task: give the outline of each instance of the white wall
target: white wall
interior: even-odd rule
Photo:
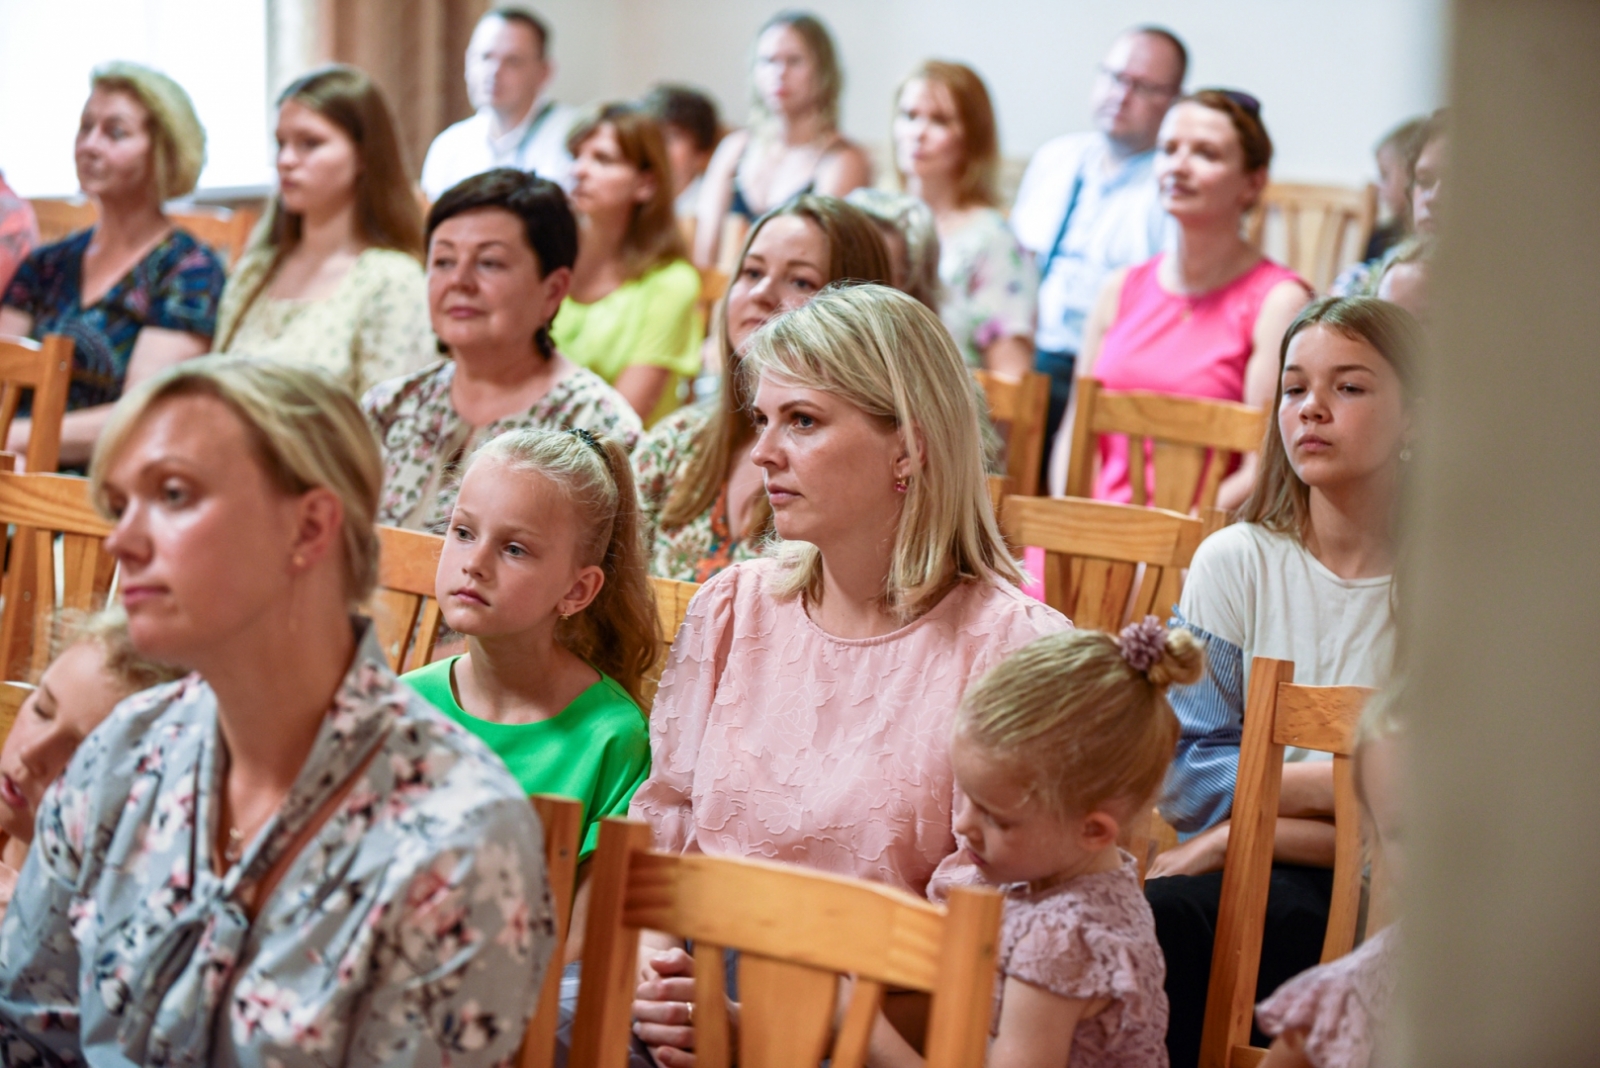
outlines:
[[[1190,86],[1219,84],[1248,90],[1264,101],[1264,117],[1279,146],[1278,177],[1354,184],[1371,173],[1370,147],[1391,125],[1441,103],[1440,69],[1445,40],[1443,0],[893,0],[814,0],[804,5],[827,20],[840,47],[846,74],[843,126],[850,135],[871,142],[885,142],[894,87],[919,60],[932,56],[967,61],[983,74],[996,100],[1005,155],[1024,157],[1052,135],[1088,127],[1088,96],[1097,63],[1117,31],[1136,22],[1162,22],[1187,41],[1192,55]],[[571,102],[638,94],[659,79],[688,81],[712,92],[732,123],[744,120],[748,96],[746,74],[754,31],[782,4],[764,0],[518,0],[538,9],[553,25],[561,96]]]

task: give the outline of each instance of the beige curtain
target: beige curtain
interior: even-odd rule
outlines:
[[[409,170],[415,180],[430,142],[443,128],[472,114],[464,83],[464,54],[475,23],[489,4],[489,0],[316,0],[316,56],[319,62],[344,62],[364,69],[381,86],[395,115]]]

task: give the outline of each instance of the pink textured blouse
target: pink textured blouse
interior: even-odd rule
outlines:
[[[1381,930],[1344,957],[1310,969],[1290,980],[1257,1007],[1257,1020],[1263,1033],[1275,1037],[1290,1029],[1304,1032],[1303,1046],[1308,1060],[1317,1068],[1367,1068],[1372,1063],[1376,1041],[1387,1018],[1397,979],[1397,924]]]
[[[920,618],[888,635],[848,640],[825,634],[808,616],[802,598],[779,599],[772,590],[778,563],[764,559],[735,564],[705,584],[694,598],[675,642],[650,717],[653,768],[633,797],[631,815],[653,825],[658,848],[791,862],[834,873],[885,882],[921,895],[936,865],[957,848],[952,830],[953,777],[947,751],[950,720],[967,686],[1000,660],[1034,638],[1071,627],[1065,617],[1007,585],[983,581],[960,584]]]
[[[1015,979],[1065,999],[1108,1001],[1101,1011],[1078,1022],[1068,1059],[1072,1068],[1165,1068],[1169,1062],[1165,1041],[1169,1015],[1169,1003],[1164,990],[1165,962],[1157,939],[1153,914],[1140,886],[1134,857],[1119,849],[1121,864],[1114,870],[1084,875],[1043,891],[1029,892],[1026,883],[1006,886],[991,1034],[998,1034],[1005,979]],[[941,904],[951,886],[986,885],[976,866],[958,861],[959,854],[943,862],[930,882],[929,897]]]
[[[1107,330],[1091,373],[1107,390],[1152,392],[1231,401],[1242,401],[1246,368],[1253,349],[1253,332],[1267,294],[1284,280],[1305,284],[1290,270],[1263,257],[1254,267],[1225,286],[1199,296],[1173,295],[1160,285],[1158,274],[1165,252],[1127,270],[1115,319]],[[1093,495],[1098,499],[1131,503],[1127,437],[1106,434],[1099,439],[1100,468]],[[1153,467],[1147,462],[1146,472],[1153,493]]]

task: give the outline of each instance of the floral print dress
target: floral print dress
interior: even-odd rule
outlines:
[[[437,713],[390,672],[369,626],[364,623],[358,652],[321,725],[309,757],[281,807],[224,876],[212,869],[223,770],[215,693],[197,675],[126,699],[86,741],[41,804],[36,838],[0,932],[0,1052],[6,1063],[195,1066],[487,1066],[513,1063],[555,940],[538,821],[512,777],[481,743]],[[251,919],[245,906],[266,874],[309,829],[310,835]]]
[[[939,274],[945,290],[939,312],[969,367],[983,368],[982,350],[1008,336],[1022,336],[1032,341],[1035,329],[1038,281],[1037,272],[1000,213],[991,207],[978,210],[964,226],[941,240]]]

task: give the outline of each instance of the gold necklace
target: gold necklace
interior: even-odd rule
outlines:
[[[228,831],[228,841],[223,850],[223,860],[230,865],[238,863],[242,857],[244,845],[244,835],[237,827],[229,826]]]

